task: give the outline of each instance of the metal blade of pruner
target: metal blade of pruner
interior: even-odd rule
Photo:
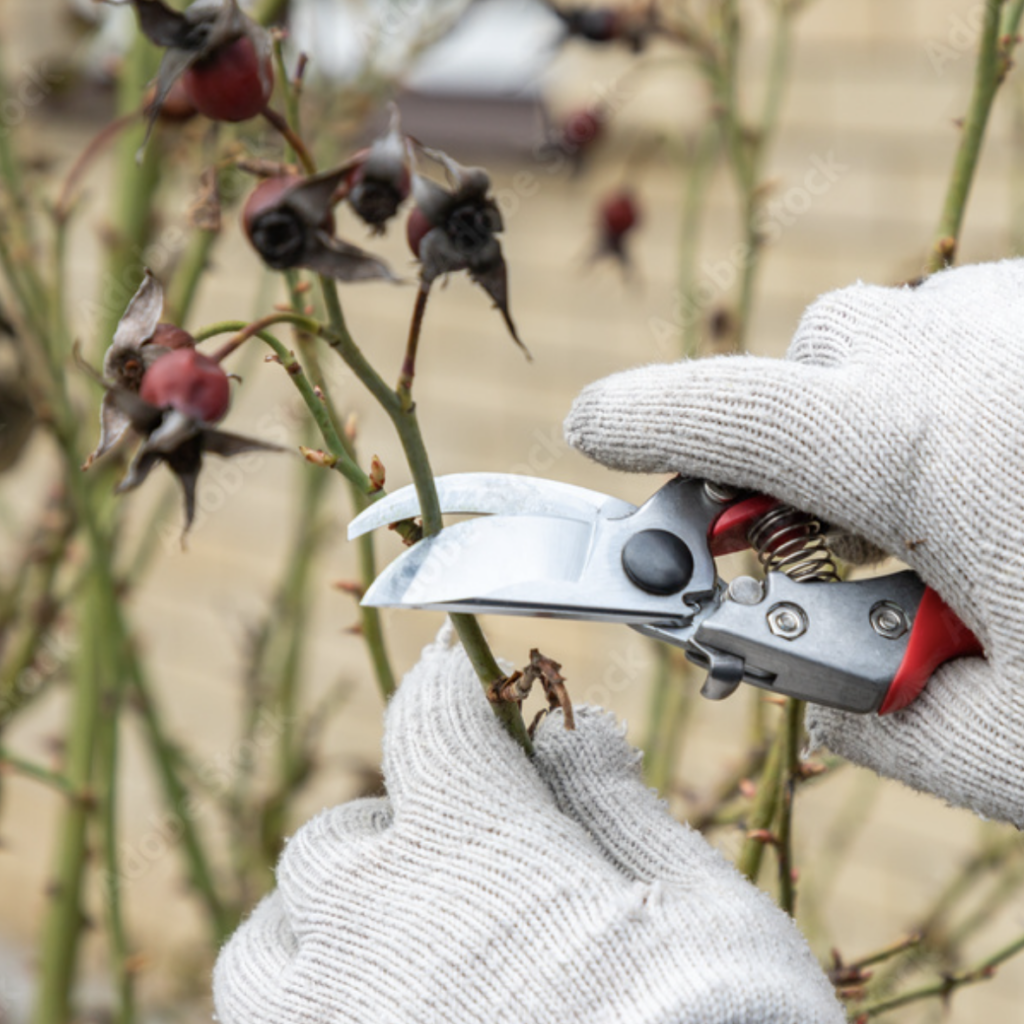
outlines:
[[[523,615],[614,622],[673,632],[672,643],[682,643],[708,607],[718,584],[714,561],[707,543],[708,528],[722,510],[700,481],[675,478],[639,507],[601,493],[554,481],[506,474],[460,474],[436,479],[439,502],[443,514],[478,514],[414,545],[391,564],[370,587],[363,600],[366,605]],[[418,513],[419,501],[410,486],[375,503],[350,523],[349,538]]]

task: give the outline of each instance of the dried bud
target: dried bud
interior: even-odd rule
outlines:
[[[332,468],[336,465],[338,461],[337,457],[322,450],[309,448],[305,446],[300,446],[299,450],[305,459],[312,464],[322,468]]]
[[[369,478],[372,488],[371,493],[379,491],[383,489],[385,482],[385,468],[378,456],[374,455],[371,460]]]

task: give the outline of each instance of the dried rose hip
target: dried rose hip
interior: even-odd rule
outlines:
[[[337,192],[353,169],[350,163],[339,168],[306,177],[281,175],[265,179],[252,191],[243,208],[242,223],[247,236],[268,267],[278,270],[302,267],[348,282],[380,279],[395,280],[388,266],[376,256],[333,236],[335,224],[332,209]]]
[[[607,195],[600,204],[598,212],[598,237],[592,259],[608,256],[615,258],[627,271],[630,266],[630,260],[626,245],[626,239],[640,221],[640,211],[633,193],[628,188],[620,188]]]
[[[191,348],[178,348],[162,356],[148,368],[143,377],[139,394],[144,401],[159,409],[174,409],[195,420],[205,423],[216,423],[226,414],[230,401],[230,387],[227,375],[218,363]]]
[[[420,283],[422,291],[427,292],[438,277],[463,270],[489,295],[502,315],[511,336],[530,358],[528,350],[519,337],[509,311],[507,277],[507,269],[497,235],[503,230],[503,221],[496,201],[490,194],[491,180],[483,168],[462,166],[440,150],[423,151],[445,168],[449,183],[448,189],[418,174],[414,176],[412,189],[415,205],[408,218],[406,232],[409,245],[420,262]]]
[[[171,100],[176,84],[181,82],[185,97],[198,111],[215,120],[235,122],[253,117],[265,109],[273,88],[272,44],[269,33],[240,10],[237,0],[196,0],[183,11],[176,10],[160,0],[130,0],[136,11],[143,34],[152,42],[165,50],[155,85],[155,94],[146,106],[151,126]]]
[[[287,269],[299,263],[306,244],[307,226],[296,212],[280,203],[286,192],[301,183],[302,179],[299,175],[282,175],[265,179],[259,183],[246,200],[242,214],[243,229],[253,246],[272,269]]]
[[[615,238],[620,238],[628,232],[638,223],[639,213],[632,193],[626,190],[621,190],[611,194],[603,201],[600,211],[601,223],[606,234]]]
[[[410,193],[411,179],[408,163],[405,137],[402,133],[398,109],[392,104],[390,123],[387,132],[375,140],[368,149],[352,159],[356,165],[348,179],[347,199],[353,210],[376,234],[383,233],[386,222],[392,218]]]

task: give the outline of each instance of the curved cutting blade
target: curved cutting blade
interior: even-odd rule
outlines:
[[[586,488],[551,480],[511,474],[483,473],[462,473],[440,477],[435,480],[441,512],[447,514],[498,514],[508,516],[542,516],[591,523],[600,515],[615,517],[627,515],[637,509],[633,504]],[[350,540],[376,529],[420,514],[419,498],[414,487],[408,486],[387,496],[367,508],[348,525],[348,536]]]

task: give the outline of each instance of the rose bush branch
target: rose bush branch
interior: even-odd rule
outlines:
[[[930,274],[954,263],[967,203],[974,178],[990,113],[997,93],[1010,67],[1024,8],[1024,3],[1017,0],[1007,5],[1005,0],[986,0],[972,93],[963,126],[935,238],[926,262],[925,271]]]

